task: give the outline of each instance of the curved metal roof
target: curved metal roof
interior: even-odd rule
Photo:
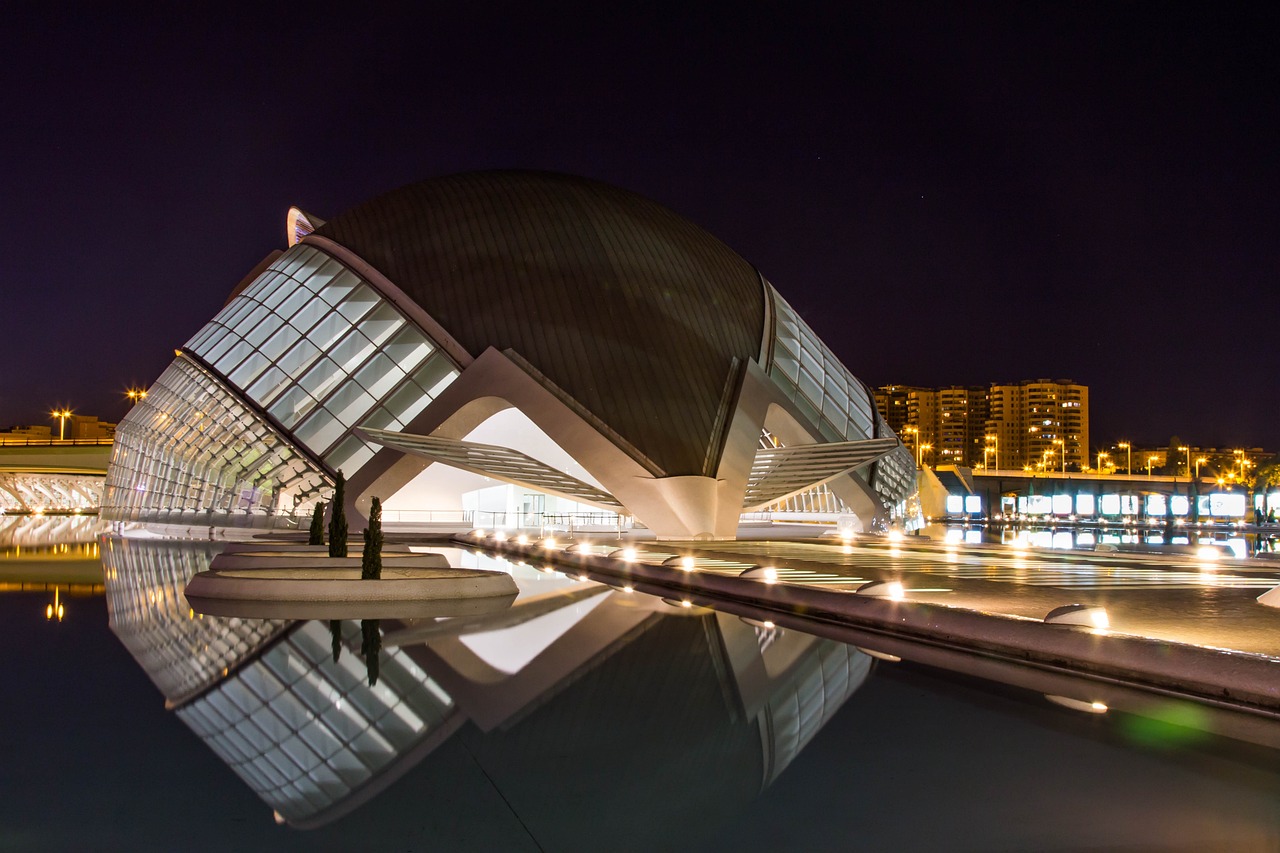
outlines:
[[[433,179],[398,189],[343,213],[315,231],[361,256],[416,301],[475,357],[488,347],[511,349],[669,475],[713,474],[718,464],[721,409],[729,404],[725,387],[735,360],[758,357],[765,316],[763,286],[754,268],[706,231],[658,204],[633,193],[587,179],[542,172],[478,172]]]

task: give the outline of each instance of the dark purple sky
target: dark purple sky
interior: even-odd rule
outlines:
[[[902,4],[655,13],[649,4],[444,4],[401,15],[350,2],[336,15],[320,4],[292,4],[287,15],[231,16],[222,5],[127,16],[110,4],[23,4],[7,10],[0,46],[1,311],[0,425],[41,421],[56,403],[115,421],[125,413],[124,387],[151,382],[246,272],[282,239],[290,203],[327,217],[382,191],[422,178],[477,168],[542,168],[586,175],[646,194],[698,222],[758,266],[865,382],[940,385],[1065,376],[1091,386],[1094,441],[1166,442],[1172,433],[1198,444],[1280,446],[1280,261],[1279,16],[1267,5]]]

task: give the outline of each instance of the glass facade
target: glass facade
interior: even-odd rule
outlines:
[[[118,427],[104,492],[102,516],[114,521],[146,521],[191,525],[254,526],[272,521],[276,515],[302,514],[333,487],[326,474],[209,373],[187,358],[177,358]]]
[[[193,357],[179,356],[119,427],[103,503],[104,518],[193,525],[256,526],[298,525],[316,500],[326,499],[332,487],[331,472],[341,470],[350,477],[378,450],[352,433],[356,425],[399,431],[459,375],[456,366],[442,351],[365,281],[321,251],[300,243],[283,254],[188,342],[185,349]]]
[[[177,710],[176,714],[270,806],[291,823],[310,818],[343,800],[416,744],[446,726],[456,707],[448,694],[400,649],[383,650],[378,685],[368,687],[364,662],[345,648],[337,664],[332,661],[330,630],[324,622],[306,621],[258,658],[213,690]],[[343,622],[345,647],[360,645],[359,622]]]
[[[290,622],[205,616],[192,612],[182,593],[193,574],[207,569],[219,546],[213,544],[161,542],[108,538],[100,551],[111,628],[167,699],[177,704],[212,686],[238,664],[277,636]]]
[[[202,359],[335,471],[343,470],[349,477],[379,449],[351,434],[357,425],[399,431],[459,375],[455,365],[437,346],[362,279],[338,261],[312,246],[302,244],[291,247],[188,342],[185,348]]]
[[[877,411],[866,387],[845,368],[829,349],[779,294],[770,287],[775,317],[775,330],[769,374],[828,441],[860,440],[875,437],[874,427]]]
[[[890,435],[892,431],[876,409],[871,393],[862,382],[852,375],[796,312],[770,285],[768,291],[773,304],[775,321],[771,361],[766,367],[770,376],[823,436],[830,441],[850,441]],[[916,491],[914,461],[908,451],[900,447],[875,462],[868,478],[872,486],[895,512],[899,512],[906,497]]]
[[[805,655],[796,672],[771,695],[760,720],[762,730],[771,736],[762,739],[768,746],[765,786],[772,783],[870,675],[872,658],[851,646],[833,641],[820,640]]]

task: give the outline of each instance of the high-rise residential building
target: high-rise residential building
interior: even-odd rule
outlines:
[[[938,420],[934,459],[940,464],[953,464],[971,467],[983,463],[983,451],[989,410],[987,389],[983,387],[952,386],[938,390]]]
[[[918,440],[923,462],[1019,470],[1028,466],[1059,470],[1065,465],[1067,470],[1078,470],[1089,465],[1088,387],[1065,380],[1036,379],[1010,384],[993,384],[989,386],[953,386],[935,389],[906,386],[882,386],[875,395],[882,412],[902,410],[895,402],[905,395],[906,419],[897,430],[914,452]]]
[[[999,466],[1003,468],[1041,467],[1050,470],[1079,470],[1089,465],[1088,388],[1068,380],[1036,379],[1014,384],[990,386],[990,413],[986,433],[997,437],[993,441],[999,448]]]
[[[874,396],[877,407],[889,426],[896,433],[901,434],[902,428],[909,423],[908,418],[909,396],[911,392],[923,390],[914,386],[895,385],[881,387],[875,390]]]

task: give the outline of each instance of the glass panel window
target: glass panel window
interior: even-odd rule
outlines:
[[[208,363],[216,363],[219,358],[232,346],[237,342],[237,338],[233,335],[225,332],[221,332],[221,337],[214,336],[213,342],[202,355]]]
[[[386,355],[378,353],[356,374],[356,380],[376,398],[381,398],[404,378],[404,374]]]
[[[392,414],[384,408],[381,407],[376,409],[364,418],[364,419],[359,425],[363,427],[367,427],[375,429],[399,429],[401,426],[400,422],[394,418]]]
[[[275,279],[279,277],[278,273],[271,269],[269,269],[260,275],[242,292],[242,296],[260,301],[260,295]]]
[[[407,425],[410,421],[430,403],[431,399],[417,384],[410,382],[397,389],[385,403],[386,409],[400,422]]]
[[[305,444],[321,454],[345,431],[345,426],[330,412],[323,408],[317,408],[295,431],[296,437]]]
[[[293,318],[298,312],[304,304],[313,299],[313,295],[304,288],[299,288],[293,289],[293,291],[276,310],[281,316],[287,319]]]
[[[331,305],[337,306],[361,283],[359,278],[348,270],[344,270],[341,274],[336,277],[326,286],[320,290],[318,295]]]
[[[313,292],[317,292],[325,286],[337,275],[344,270],[341,264],[335,260],[329,258],[322,266],[309,276],[298,276],[297,278],[304,283],[306,287]],[[319,257],[324,257],[321,253],[317,253]]]
[[[344,371],[352,372],[361,364],[374,349],[373,343],[357,330],[352,329],[331,352],[332,358],[341,366]]]
[[[297,330],[287,325],[283,325],[277,333],[261,346],[260,350],[269,360],[279,361],[280,357],[298,340],[300,336]]]
[[[237,368],[228,377],[233,384],[241,388],[247,387],[269,363],[266,357],[258,352],[254,352]]]
[[[413,374],[414,381],[433,399],[458,375],[450,361],[438,352]]]
[[[373,408],[375,401],[366,391],[353,381],[348,381],[339,387],[337,391],[325,402],[325,406],[346,426],[352,426],[365,414]]]
[[[295,346],[278,361],[279,367],[291,376],[299,376],[319,355],[319,351],[316,347],[305,340],[300,340]]]
[[[334,313],[329,313],[306,335],[310,341],[322,350],[327,351],[338,338],[342,334],[351,327],[341,315]],[[311,303],[318,305],[323,305],[323,303]]]
[[[229,302],[218,322],[229,328],[234,328],[240,320],[250,313],[256,307],[261,307],[251,300],[239,298]]]
[[[354,324],[366,315],[380,301],[371,289],[365,285],[360,284],[337,309]]]
[[[247,342],[256,347],[260,347],[262,343],[282,327],[282,319],[274,313],[268,313],[258,325],[247,333],[244,338]]]
[[[279,399],[270,407],[269,413],[286,428],[291,428],[317,405],[315,400],[301,388],[295,385],[280,395]]]
[[[296,283],[289,279],[283,279],[278,282],[276,287],[264,291],[262,298],[262,304],[266,305],[267,307],[278,311],[278,307],[284,300],[296,287]]]
[[[225,375],[229,373],[247,356],[254,350],[248,343],[241,341],[237,341],[215,364],[218,370]]]
[[[376,344],[384,342],[403,325],[404,321],[395,308],[388,303],[382,303],[371,314],[359,323],[360,330]]]
[[[407,326],[383,347],[383,352],[404,371],[412,371],[426,356],[430,354],[433,348],[415,328]]]
[[[326,457],[326,461],[334,470],[356,471],[374,455],[374,449],[355,436],[350,436],[343,441],[330,453]]]
[[[316,269],[323,262],[323,258],[317,260],[316,256],[322,254],[308,246],[297,245],[289,250],[276,263],[283,274],[293,275],[307,264],[311,264],[308,271]]]
[[[312,297],[300,307],[290,320],[291,324],[301,331],[306,333],[327,310],[327,305]]]
[[[267,308],[261,305],[255,304],[245,299],[246,303],[253,306],[253,310],[250,311],[234,323],[234,331],[242,336],[257,325],[269,312]]]
[[[322,357],[316,363],[299,381],[300,385],[318,399],[323,399],[336,384],[343,379],[345,375],[331,359]]]
[[[821,405],[823,398],[821,386],[807,371],[801,370],[798,384],[801,390],[810,401],[817,405]]]

